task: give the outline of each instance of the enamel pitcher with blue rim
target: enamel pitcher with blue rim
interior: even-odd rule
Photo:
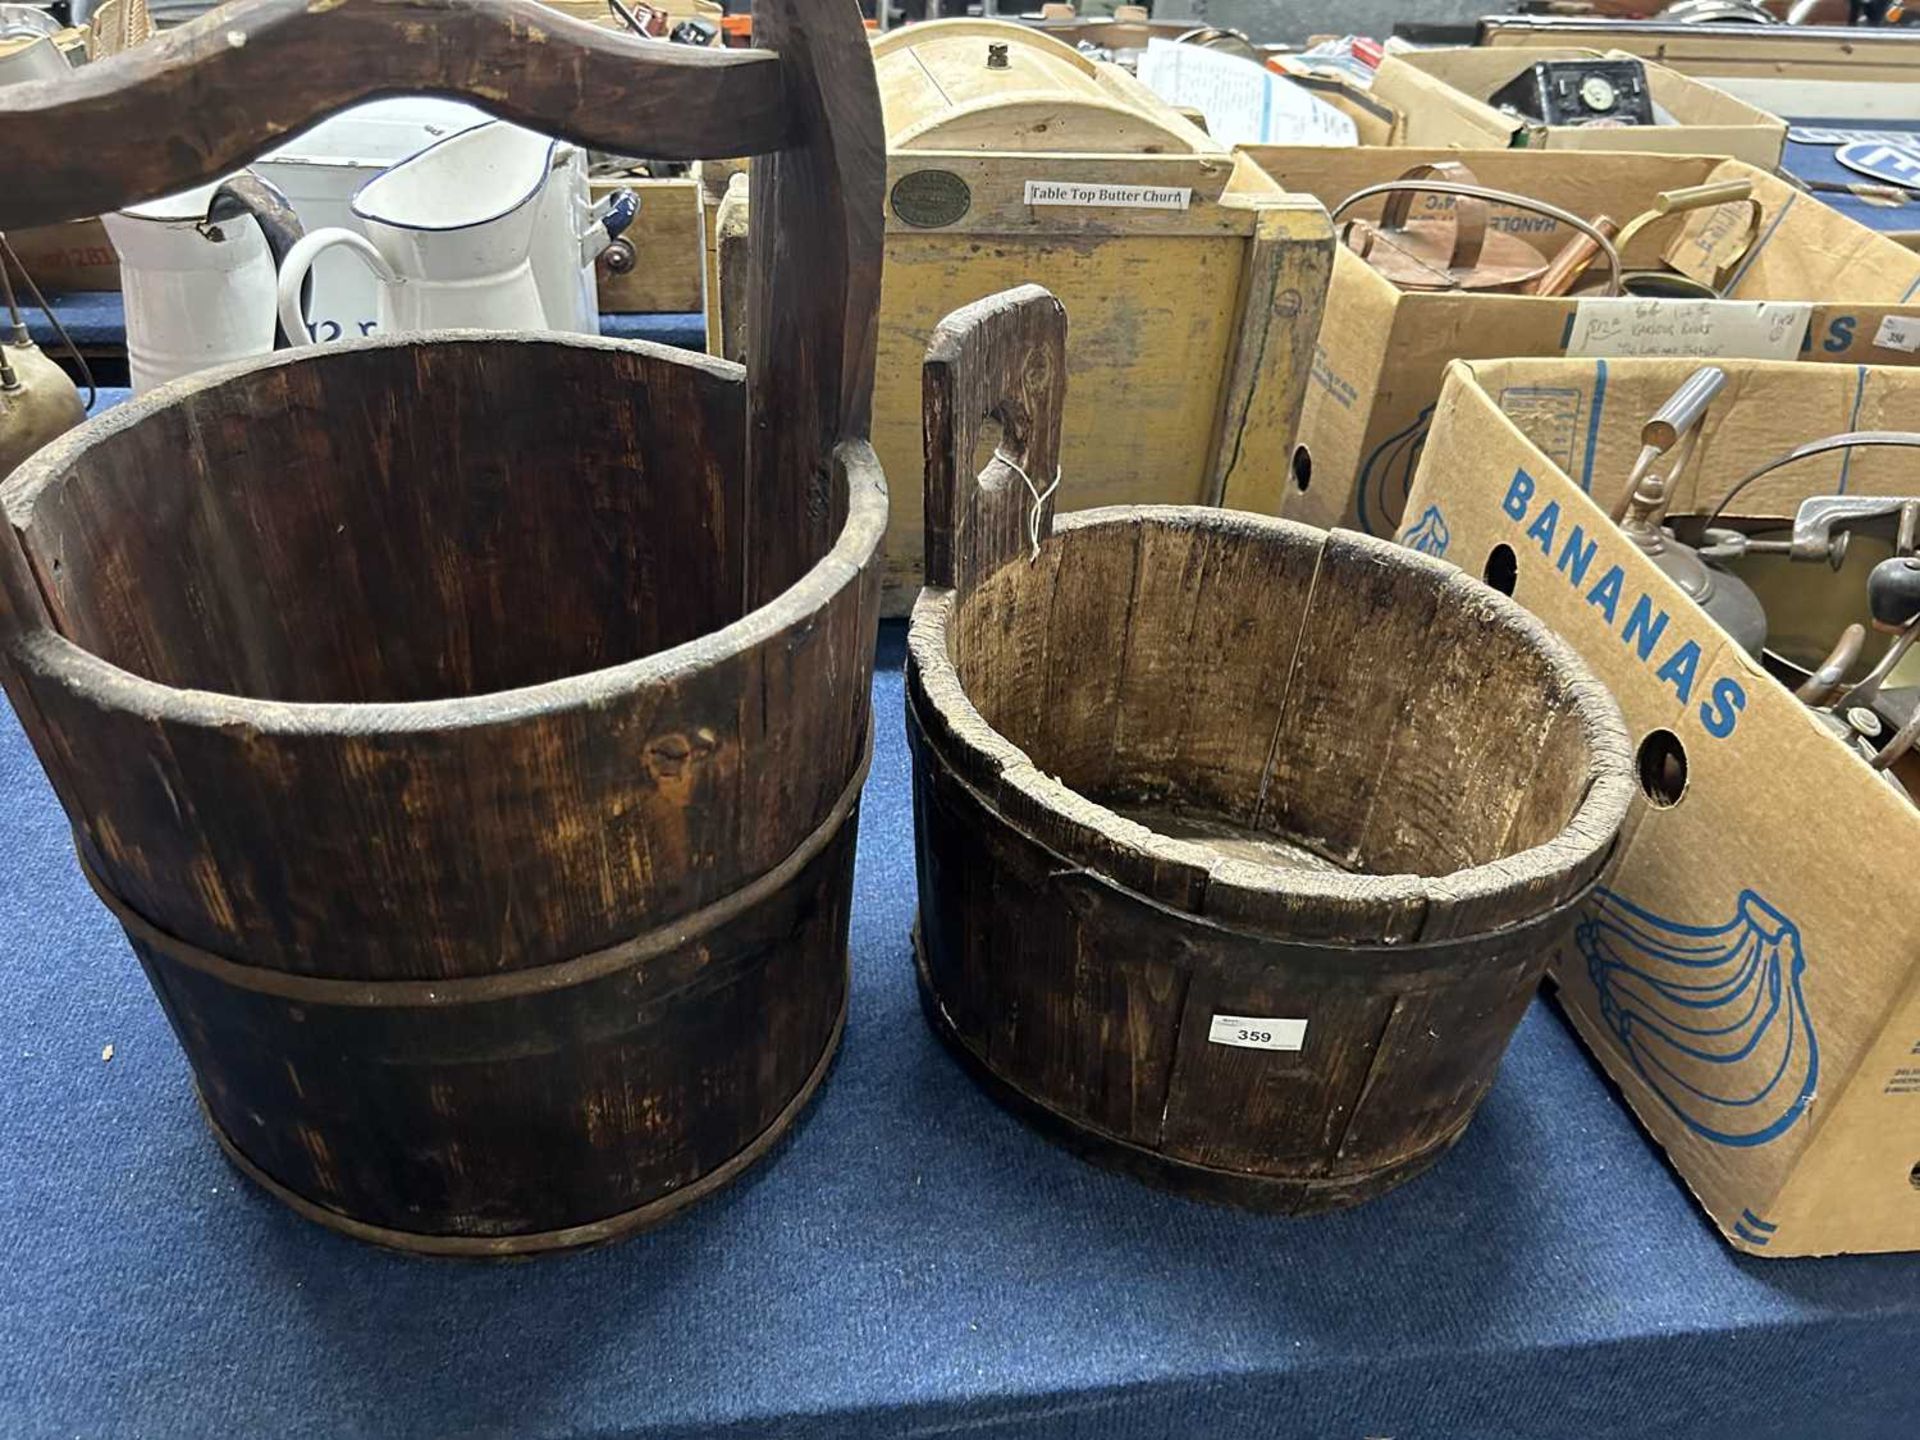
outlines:
[[[136,395],[194,371],[262,354],[277,347],[274,311],[276,269],[299,243],[303,228],[285,196],[258,176],[244,169],[217,182],[103,214],[101,219],[119,260],[131,385]],[[304,328],[287,332],[304,340]]]
[[[555,140],[504,122],[491,122],[452,135],[376,176],[358,191],[351,207],[366,236],[339,227],[313,231],[290,251],[280,269],[277,306],[288,334],[311,335],[300,301],[301,286],[315,258],[337,245],[357,255],[380,281],[379,327],[387,332],[458,328],[537,330],[551,328],[534,268],[533,252],[542,197],[554,172]],[[583,255],[609,223],[597,220],[578,241]]]

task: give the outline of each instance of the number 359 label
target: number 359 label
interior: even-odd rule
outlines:
[[[1217,1014],[1212,1017],[1208,1039],[1212,1043],[1239,1047],[1283,1051],[1297,1051],[1302,1050],[1308,1021],[1297,1018],[1266,1018]]]

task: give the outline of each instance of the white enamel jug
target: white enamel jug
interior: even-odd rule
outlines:
[[[388,333],[448,328],[535,330],[550,328],[533,264],[535,231],[556,157],[556,141],[505,122],[490,122],[448,137],[378,175],[357,192],[351,209],[367,235],[336,227],[312,232],[292,248],[281,268],[277,290],[278,313],[289,334],[310,335],[299,301],[299,291],[316,256],[337,245],[357,255],[381,282],[377,326]]]
[[[488,114],[466,103],[434,97],[409,95],[362,103],[342,111],[250,164],[250,168],[279,187],[288,197],[308,231],[333,226],[365,232],[351,208],[356,193],[377,175],[450,135],[488,123]],[[311,335],[322,342],[376,333],[381,284],[359,257],[334,247],[317,258],[311,270],[312,292],[305,309]]]
[[[100,217],[120,261],[131,384],[136,395],[183,374],[273,350],[276,342],[276,264],[296,246],[301,229],[283,195],[245,171],[224,180]]]
[[[617,242],[636,216],[639,202],[635,191],[623,188],[590,202],[586,153],[562,141],[556,147],[548,185],[542,197],[532,256],[548,329],[596,335],[600,333],[596,259]]]
[[[351,208],[355,195],[368,181],[447,136],[489,123],[486,113],[466,103],[425,96],[401,96],[350,107],[253,163],[252,169],[284,190],[309,231],[331,226],[366,232]],[[531,257],[548,329],[599,334],[599,309],[594,261],[617,240],[638,209],[634,192],[624,189],[591,202],[584,153],[564,141],[553,148],[548,178],[541,191]],[[310,334],[321,342],[376,333],[381,283],[360,257],[336,246],[319,255],[312,267],[313,292],[306,313]]]

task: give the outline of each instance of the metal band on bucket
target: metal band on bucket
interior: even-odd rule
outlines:
[[[777,894],[832,841],[857,805],[874,754],[871,716],[861,760],[822,821],[776,866],[718,900],[615,945],[563,960],[495,974],[443,979],[353,979],[313,976],[239,963],[193,945],[158,928],[114,893],[89,863],[84,846],[76,845],[82,874],[128,934],[163,960],[197,970],[223,984],[299,1002],[338,1007],[436,1008],[498,1001],[574,987],[683,947]]]

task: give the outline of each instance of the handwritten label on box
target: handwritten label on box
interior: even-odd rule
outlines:
[[[1770,359],[1792,359],[1799,354],[1813,309],[1810,302],[1661,299],[1630,297],[1584,299],[1578,303],[1565,351],[1568,356],[1606,358],[1635,356]]]

